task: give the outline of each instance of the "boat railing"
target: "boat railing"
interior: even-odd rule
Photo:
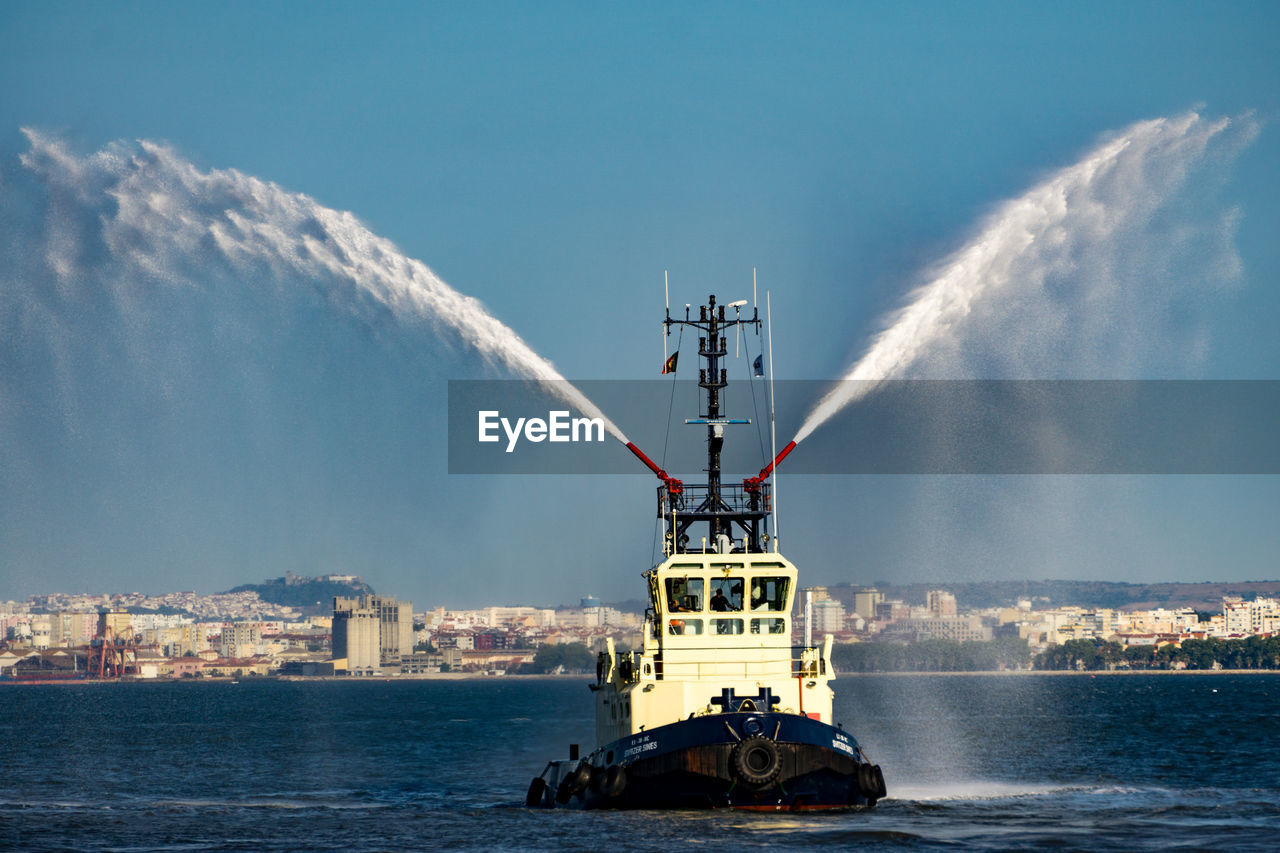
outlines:
[[[825,676],[827,672],[827,662],[821,653],[821,649],[813,647],[793,646],[788,658],[763,659],[749,656],[737,657],[725,653],[729,650],[719,647],[681,648],[678,656],[666,655],[660,671],[663,679],[717,677],[738,677],[749,678],[764,677],[809,678]]]
[[[684,484],[681,492],[673,494],[665,484],[657,487],[657,517],[669,518],[673,512],[686,518],[729,513],[767,515],[771,510],[771,490],[769,484],[763,484],[749,490],[741,484],[723,484],[719,485],[720,507],[709,506],[710,488],[708,484]]]
[[[811,647],[795,646],[793,650],[793,677],[815,677],[827,674],[827,661],[819,648]]]

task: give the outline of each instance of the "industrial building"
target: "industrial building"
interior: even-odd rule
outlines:
[[[354,597],[335,597],[332,628],[332,649],[336,668],[341,669],[340,661],[346,660],[345,669],[350,675],[380,675],[384,665],[398,670],[401,657],[413,651],[413,619],[411,602],[402,602],[394,598],[375,595],[362,595]]]

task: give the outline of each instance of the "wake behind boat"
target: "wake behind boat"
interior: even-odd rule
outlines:
[[[733,319],[712,295],[695,318],[673,319],[668,309],[665,327],[688,326],[699,332],[700,386],[705,392],[705,411],[689,422],[707,426],[707,483],[689,485],[669,475],[630,442],[626,446],[659,477],[658,513],[665,523],[664,560],[646,573],[649,602],[641,650],[622,654],[609,639],[598,660],[596,682],[590,685],[596,708],[596,748],[583,757],[573,745],[568,760],[551,760],[529,786],[527,806],[551,808],[664,808],[825,809],[872,806],[887,793],[880,767],[871,763],[854,737],[833,721],[829,635],[822,647],[792,644],[798,572],[768,535],[771,498],[770,473],[796,445],[788,444],[759,474],[738,484],[721,484],[720,459],[726,425],[738,422],[721,415],[720,393],[727,385],[725,330],[739,325],[760,329],[757,308],[744,320],[737,302]]]

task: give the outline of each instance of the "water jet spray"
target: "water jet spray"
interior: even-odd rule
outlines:
[[[1159,209],[1170,201],[1193,167],[1203,161],[1211,143],[1224,137],[1233,119],[1208,119],[1193,112],[1135,123],[1021,195],[1000,205],[968,243],[941,263],[878,334],[866,352],[810,411],[792,441],[797,444],[846,406],[868,395],[880,381],[919,375],[921,370],[953,373],[963,356],[962,344],[985,332],[987,348],[998,350],[1011,374],[1060,370],[1068,362],[1075,371],[1090,369],[1079,359],[1053,358],[1052,343],[1087,341],[1090,323],[1106,329],[1096,318],[1131,282],[1113,272],[1114,267],[1156,257],[1145,247],[1158,242],[1161,254],[1169,251],[1168,241],[1143,230]],[[1256,133],[1256,122],[1247,115],[1236,121],[1238,140],[1247,141]],[[1108,379],[1127,367],[1102,357],[1094,369],[1109,371]],[[1054,278],[1071,276],[1063,295],[1053,293]],[[975,334],[974,325],[988,323]]]

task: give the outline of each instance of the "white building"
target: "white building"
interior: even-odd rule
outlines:
[[[1224,627],[1228,636],[1235,635],[1245,635],[1252,633],[1253,609],[1254,602],[1245,602],[1237,597],[1223,598]]]
[[[834,633],[844,631],[846,615],[844,608],[839,601],[829,598],[821,600],[815,600],[812,605],[812,615],[813,621],[812,630],[816,633]]]
[[[541,628],[550,628],[556,625],[555,610],[537,608],[529,606],[495,606],[484,609],[484,624],[493,627],[510,627],[518,625]]]
[[[261,652],[262,636],[261,624],[257,622],[231,622],[223,625],[221,635],[219,647],[219,655],[224,658],[240,658],[251,657]]]

